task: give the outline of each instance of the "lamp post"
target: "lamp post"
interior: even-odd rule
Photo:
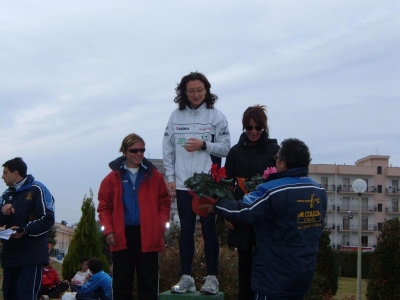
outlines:
[[[358,197],[359,206],[358,209],[358,250],[357,269],[357,300],[361,300],[361,247],[361,198],[360,200],[361,195],[365,192],[367,185],[365,181],[361,179],[356,179],[353,183],[352,188],[353,186],[353,190],[357,193]]]

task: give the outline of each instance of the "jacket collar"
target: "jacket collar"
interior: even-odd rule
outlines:
[[[267,132],[265,131],[263,131],[260,138],[254,143],[251,143],[247,136],[245,132],[243,132],[240,136],[238,143],[243,146],[247,147],[251,147],[255,146],[259,147],[260,145],[264,145],[263,146],[268,142],[269,138],[269,136]]]
[[[187,103],[185,109],[187,111],[193,114],[197,114],[196,115],[200,114],[206,110],[207,109],[205,101],[203,101],[201,105],[198,107],[194,109],[190,107],[190,103]]]
[[[266,182],[273,180],[282,178],[287,177],[304,177],[308,176],[309,170],[306,168],[292,168],[294,169],[290,169],[276,173],[271,174],[267,177]]]
[[[121,156],[109,163],[109,167],[114,171],[116,171],[122,169],[125,164],[126,159],[125,158],[124,156]],[[144,169],[145,171],[149,171],[155,167],[149,160],[144,157],[139,167],[139,169]]]

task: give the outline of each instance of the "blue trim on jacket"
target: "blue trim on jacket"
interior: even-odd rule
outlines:
[[[10,187],[1,195],[1,207],[6,204],[12,204],[15,210],[14,214],[8,215],[3,215],[0,209],[0,227],[5,225],[7,229],[14,226],[25,228],[26,234],[19,239],[2,240],[3,245],[1,262],[3,267],[14,267],[48,263],[48,235],[54,225],[54,199],[49,190],[41,183],[35,180],[32,175],[28,175],[25,180],[22,186],[17,188]]]
[[[308,171],[305,167],[298,169],[292,169],[270,175],[267,182],[258,186],[256,191],[252,192],[239,201],[221,200],[214,205],[214,211],[231,222],[244,222],[254,226],[256,237],[256,249],[254,253],[252,276],[252,290],[258,293],[271,296],[288,297],[306,294],[312,282],[318,251],[319,241],[325,219],[327,204],[327,196],[325,190],[317,183],[308,177]]]

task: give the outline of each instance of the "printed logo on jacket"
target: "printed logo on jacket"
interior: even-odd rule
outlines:
[[[320,198],[315,198],[314,194],[312,194],[310,198],[311,199],[307,199],[303,200],[304,199],[297,200],[297,203],[309,203],[309,210],[301,211],[298,215],[297,220],[298,224],[298,228],[296,229],[303,229],[322,226],[322,218],[321,213],[318,209],[321,203]]]

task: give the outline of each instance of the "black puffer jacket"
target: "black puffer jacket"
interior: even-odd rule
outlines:
[[[280,148],[276,139],[270,139],[267,132],[263,131],[259,140],[255,143],[251,143],[247,137],[246,132],[242,133],[237,144],[232,147],[227,156],[225,165],[227,176],[229,178],[243,177],[247,179],[258,174],[262,175],[267,167],[271,167],[275,166],[274,156]],[[236,247],[241,250],[247,250],[249,241],[250,231],[253,230],[250,226],[246,228],[228,230],[227,240],[227,244],[232,247]],[[245,193],[237,186],[235,186],[234,193],[234,198],[237,200],[241,200]]]

